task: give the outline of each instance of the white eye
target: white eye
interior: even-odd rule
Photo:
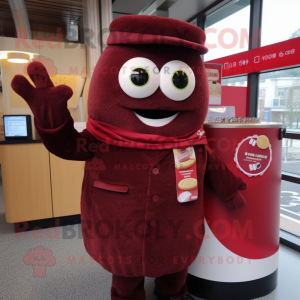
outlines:
[[[129,60],[124,64],[120,70],[119,75],[119,82],[122,89],[125,93],[131,97],[136,98],[145,98],[153,94],[157,89],[159,85],[160,79],[159,69],[157,67],[151,60],[142,57],[138,57]]]
[[[181,61],[175,60],[169,62],[163,66],[160,72],[160,87],[162,91],[166,96],[172,100],[177,101],[182,101],[189,97],[193,92],[195,88],[195,77],[193,72],[191,68],[185,63]]]

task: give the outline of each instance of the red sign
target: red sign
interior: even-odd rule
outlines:
[[[287,67],[300,65],[300,38],[295,38],[293,39],[278,43],[263,47],[261,47],[244,52],[229,56],[209,61],[206,63],[215,63],[223,65],[223,77],[239,75],[275,69],[278,69]]]
[[[272,159],[272,150],[267,137],[263,136],[254,135],[248,137],[240,142],[237,147],[235,153],[234,160],[237,166],[243,173],[249,177],[262,176],[269,167],[271,163]],[[259,144],[262,139],[264,144]]]

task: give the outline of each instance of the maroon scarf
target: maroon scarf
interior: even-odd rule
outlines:
[[[151,134],[145,134],[133,132],[128,130],[116,127],[93,119],[88,116],[87,130],[96,138],[102,142],[110,145],[125,148],[129,148],[149,150],[179,149],[191,147],[196,145],[200,145],[207,144],[207,140],[202,126],[201,128],[178,137],[169,137]]]

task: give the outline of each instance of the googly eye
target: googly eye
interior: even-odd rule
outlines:
[[[160,75],[159,70],[155,64],[150,60],[142,57],[138,57],[129,60],[124,64],[120,70],[119,75],[119,83],[122,89],[125,93],[131,97],[140,99],[148,97],[156,91],[159,86],[160,80]]]
[[[160,87],[162,91],[166,96],[172,100],[177,101],[182,101],[188,98],[193,92],[195,88],[195,77],[193,72],[191,68],[185,63],[181,61],[175,60],[169,62],[163,66],[160,72]]]

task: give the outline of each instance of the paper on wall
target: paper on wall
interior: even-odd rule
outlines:
[[[215,64],[205,63],[206,74],[207,74],[209,86],[209,104],[214,105],[220,105],[221,103],[221,89],[222,69],[222,65],[220,64]]]

